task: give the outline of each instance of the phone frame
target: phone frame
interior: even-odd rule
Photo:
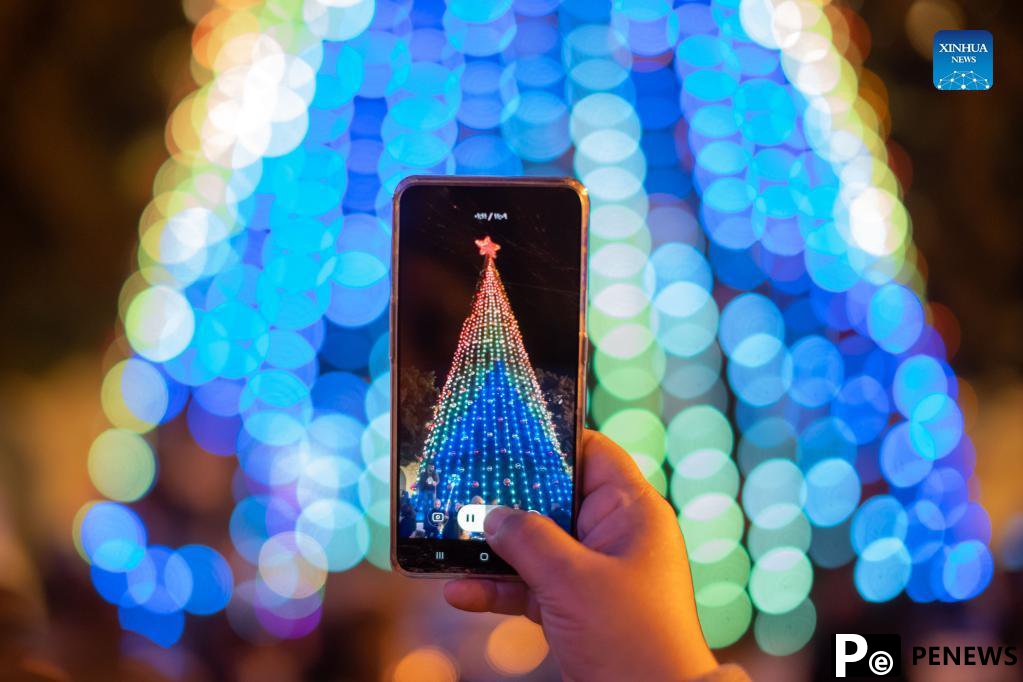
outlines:
[[[397,518],[398,514],[398,478],[399,452],[397,439],[398,419],[398,372],[397,331],[398,309],[400,203],[404,190],[414,186],[507,187],[568,188],[576,194],[580,202],[580,264],[579,329],[576,399],[575,451],[572,473],[572,505],[571,528],[573,537],[577,534],[577,520],[581,499],[580,491],[582,462],[581,450],[586,402],[586,378],[589,351],[586,322],[588,271],[588,234],[589,200],[585,186],[573,178],[561,177],[440,176],[408,176],[397,185],[393,198],[391,286],[389,329],[390,333],[389,356],[391,377],[390,426],[391,443],[390,472],[390,558],[392,569],[410,578],[444,579],[475,576],[501,580],[520,580],[515,571],[493,573],[466,568],[453,571],[410,571],[398,562]],[[484,551],[491,548],[487,542],[460,540],[456,542],[477,542]],[[507,566],[500,559],[494,566]]]

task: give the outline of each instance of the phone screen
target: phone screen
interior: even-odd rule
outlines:
[[[486,547],[482,521],[491,507],[502,505],[548,516],[571,533],[575,498],[576,447],[582,407],[580,384],[583,348],[585,195],[567,181],[471,181],[468,185],[451,178],[442,184],[432,179],[401,188],[396,202],[396,249],[392,417],[395,454],[395,561],[411,572],[509,573],[511,569]]]

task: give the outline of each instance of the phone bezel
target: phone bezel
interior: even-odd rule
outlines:
[[[481,570],[481,566],[445,566],[446,570],[429,570],[428,561],[425,570],[411,570],[399,563],[397,529],[398,501],[398,448],[397,443],[398,409],[397,330],[398,306],[400,211],[401,198],[405,190],[413,186],[474,187],[519,187],[568,188],[576,194],[580,202],[580,290],[575,447],[572,487],[572,534],[576,536],[576,524],[581,500],[580,489],[582,462],[581,449],[586,401],[586,378],[588,354],[588,341],[586,329],[589,198],[586,188],[574,178],[562,177],[438,176],[409,176],[401,181],[396,188],[393,199],[389,358],[391,375],[391,413],[390,422],[391,444],[390,473],[390,558],[392,568],[403,575],[415,578],[453,578],[471,576],[483,576],[495,579],[518,579],[517,573],[495,555],[495,561],[486,565],[493,570]],[[438,543],[458,543],[475,552],[492,551],[488,543],[462,540],[423,540],[425,556],[439,549]]]

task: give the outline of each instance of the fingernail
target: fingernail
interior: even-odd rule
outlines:
[[[485,535],[491,535],[497,532],[503,524],[507,517],[514,513],[514,510],[507,507],[499,506],[489,510],[484,519],[484,527]]]

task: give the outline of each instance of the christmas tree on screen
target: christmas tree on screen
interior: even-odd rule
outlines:
[[[485,260],[469,315],[463,324],[451,367],[437,402],[424,449],[416,486],[417,507],[426,512],[437,507],[450,512],[457,503],[497,503],[549,514],[554,503],[569,511],[571,502],[571,469],[567,464],[527,353],[495,262],[500,246],[488,237],[475,242]]]

